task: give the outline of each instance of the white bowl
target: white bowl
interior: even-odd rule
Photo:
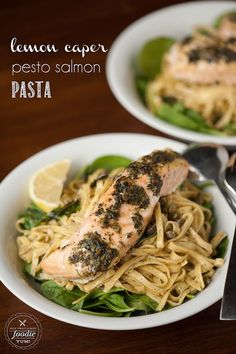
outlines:
[[[173,125],[164,121],[157,117],[145,107],[140,98],[135,87],[134,80],[133,62],[138,52],[145,42],[154,37],[161,36],[168,36],[180,39],[189,34],[194,26],[201,24],[211,24],[218,15],[236,8],[236,3],[233,1],[203,1],[199,2],[191,2],[168,7],[154,12],[136,21],[125,29],[118,37],[113,44],[109,52],[106,65],[106,73],[109,85],[114,95],[121,104],[125,108],[134,116],[148,125],[158,130],[187,141],[201,142],[205,141],[218,143],[231,147],[236,145],[236,136],[226,137],[209,135],[184,129]]]
[[[86,327],[101,329],[126,330],[153,327],[177,321],[194,314],[206,308],[221,298],[224,284],[235,224],[235,219],[233,214],[218,189],[210,187],[210,191],[214,197],[214,202],[217,219],[217,229],[226,231],[230,239],[225,265],[218,269],[213,280],[207,288],[195,298],[175,308],[155,314],[130,318],[109,318],[86,315],[64,308],[48,300],[41,295],[38,288],[22,272],[22,263],[19,259],[17,253],[15,223],[17,216],[26,206],[29,201],[27,189],[30,176],[37,170],[47,164],[67,158],[72,159],[73,173],[80,167],[90,162],[96,157],[106,154],[120,154],[134,159],[157,148],[163,149],[168,147],[180,152],[185,148],[184,144],[155,136],[136,134],[103,134],[79,138],[64,142],[46,149],[23,162],[8,175],[0,185],[0,213],[1,217],[0,230],[0,279],[11,292],[21,300],[38,311],[44,314],[64,322]]]

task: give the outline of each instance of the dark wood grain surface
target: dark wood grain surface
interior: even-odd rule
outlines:
[[[106,132],[136,132],[163,135],[138,121],[122,108],[113,96],[108,86],[105,76],[105,65],[106,55],[98,53],[88,56],[87,61],[101,64],[102,73],[93,75],[79,74],[64,75],[42,74],[29,75],[21,74],[15,76],[15,80],[51,80],[53,99],[11,99],[11,64],[37,61],[46,62],[51,64],[67,62],[71,57],[79,61],[78,55],[69,55],[62,52],[55,54],[12,54],[9,48],[10,39],[16,35],[21,43],[54,43],[61,48],[67,43],[103,43],[108,49],[116,37],[131,22],[152,11],[171,4],[178,3],[178,1],[142,0],[113,1],[105,0],[96,1],[82,0],[69,2],[51,1],[14,1],[10,0],[0,3],[0,22],[1,30],[0,53],[0,90],[1,94],[0,105],[1,128],[0,144],[1,148],[0,173],[2,179],[19,163],[33,154],[51,145],[68,139],[90,134]],[[13,295],[1,284],[0,289],[0,321],[1,325],[0,346],[1,353],[16,353],[20,351],[9,346],[3,335],[4,324],[13,313],[22,312],[33,314],[40,320],[43,330],[42,338],[37,346],[29,351],[32,353],[75,353],[80,354],[129,353],[133,354],[150,353],[236,353],[236,322],[223,322],[219,320],[220,302],[200,313],[182,321],[161,327],[143,330],[125,332],[99,331],[74,326],[60,322],[41,314],[27,306]]]

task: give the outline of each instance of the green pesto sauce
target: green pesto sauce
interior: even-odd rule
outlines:
[[[82,240],[74,247],[73,252],[69,257],[69,261],[71,264],[75,264],[79,262],[84,266],[89,268],[89,274],[95,274],[100,271],[102,272],[108,269],[112,261],[118,254],[118,250],[109,246],[104,240],[103,242],[101,235],[97,232],[90,232],[85,235],[83,240]]]

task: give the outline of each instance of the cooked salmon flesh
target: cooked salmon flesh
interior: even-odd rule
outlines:
[[[166,70],[169,74],[169,75],[177,80],[181,80],[188,83],[205,84],[212,84],[219,83],[229,85],[236,85],[236,40],[231,39],[223,40],[217,36],[203,36],[189,37],[185,41],[179,42],[173,45],[165,57],[165,64]]]
[[[70,279],[85,282],[96,277],[116,264],[124,257],[130,248],[134,246],[143,233],[153,214],[154,209],[157,204],[160,197],[165,196],[171,193],[186,179],[189,167],[187,161],[174,151],[168,149],[163,151],[157,150],[149,155],[144,156],[130,164],[120,175],[115,178],[112,184],[109,188],[100,198],[89,215],[84,221],[81,226],[73,236],[64,244],[41,262],[41,267],[46,274],[56,279]]]

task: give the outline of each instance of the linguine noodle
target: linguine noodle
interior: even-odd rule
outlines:
[[[116,266],[102,273],[96,278],[85,284],[75,281],[53,279],[60,285],[70,290],[77,286],[86,293],[98,288],[102,289],[106,292],[115,287],[122,288],[132,293],[139,294],[145,294],[158,303],[157,311],[161,311],[166,305],[176,306],[180,304],[187,298],[204,289],[212,278],[216,268],[223,265],[223,258],[214,258],[214,251],[226,235],[221,231],[210,238],[211,230],[212,210],[203,206],[211,200],[211,196],[186,180],[182,186],[175,192],[166,197],[162,197],[156,207],[151,221],[141,239]],[[114,177],[120,173],[123,169],[115,169],[108,175],[102,170],[98,170],[88,177],[87,183],[80,180],[73,180],[64,190],[62,197],[62,205],[73,200],[80,200],[81,206],[80,210],[68,216],[63,216],[57,220],[52,220],[28,230],[22,228],[22,219],[17,220],[16,227],[20,234],[17,239],[20,259],[31,264],[31,274],[41,279],[51,279],[41,271],[40,262],[58,247],[74,233],[78,230],[85,217],[88,216],[93,206],[112,183]],[[80,298],[74,302],[79,302]]]
[[[204,85],[189,83],[175,79],[163,70],[163,73],[155,80],[149,84],[147,94],[147,102],[151,110],[158,110],[165,96],[174,97],[179,101],[182,102],[185,107],[193,110],[201,114],[209,126],[219,129],[223,128],[228,124],[232,122],[236,123],[236,86],[231,85],[219,84]]]
[[[201,116],[210,127],[221,130],[229,124],[232,123],[236,124],[236,86],[232,84],[226,84],[218,82],[210,84],[191,83],[184,80],[175,79],[171,73],[166,57],[164,57],[162,71],[154,80],[149,83],[146,97],[148,106],[154,113],[158,113],[158,110],[163,102],[163,97],[172,97],[183,104],[187,108],[199,113]],[[200,45],[205,42],[206,48],[215,43],[215,38],[217,38],[217,32],[210,27],[206,27],[196,28],[193,33],[195,40],[199,40]],[[206,31],[208,35],[201,33]],[[233,48],[234,50],[234,44],[232,44]]]

